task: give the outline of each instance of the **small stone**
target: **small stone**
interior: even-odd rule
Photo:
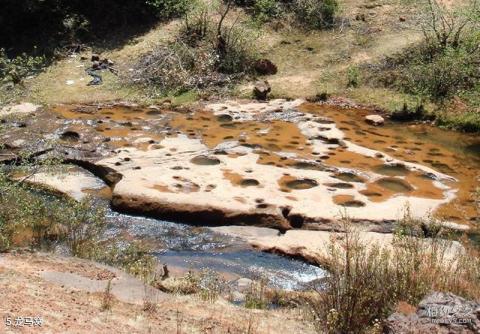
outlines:
[[[257,82],[254,87],[253,93],[255,98],[258,100],[263,100],[261,101],[267,100],[268,96],[268,95],[271,91],[271,87],[268,81],[265,81],[261,82]]]
[[[366,122],[375,126],[379,126],[384,124],[385,121],[383,117],[379,115],[367,115],[365,118],[365,120]]]

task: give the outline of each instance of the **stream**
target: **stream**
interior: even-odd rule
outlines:
[[[324,270],[316,266],[308,264],[302,261],[278,255],[256,251],[250,246],[237,238],[230,237],[213,231],[207,227],[200,227],[135,216],[120,214],[109,210],[107,217],[109,224],[107,236],[123,235],[130,239],[146,242],[153,250],[160,263],[166,264],[169,270],[178,274],[183,274],[190,270],[198,271],[209,270],[217,272],[222,276],[230,280],[237,278],[265,279],[270,286],[287,290],[300,290],[308,287],[310,283],[324,276]]]

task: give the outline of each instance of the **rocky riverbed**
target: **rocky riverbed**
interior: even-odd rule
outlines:
[[[2,132],[0,140],[5,144],[0,157],[4,163],[13,163],[22,150],[41,160],[58,153],[73,167],[54,173],[40,171],[30,180],[78,199],[88,195],[100,196],[109,200],[116,211],[202,226],[245,226],[272,229],[258,237],[258,229],[231,228],[222,232],[244,238],[260,249],[302,257],[312,262],[321,262],[320,250],[331,234],[340,229],[339,218],[346,212],[369,239],[385,244],[390,242],[394,223],[402,217],[407,207],[413,217],[424,217],[431,214],[441,217],[444,225],[455,230],[471,230],[478,216],[472,195],[478,182],[478,140],[469,136],[455,135],[423,125],[402,126],[394,125],[375,126],[363,119],[372,111],[308,103],[302,100],[273,100],[269,102],[228,101],[198,106],[189,110],[174,110],[168,105],[144,107],[128,104],[94,105],[59,105],[47,108],[34,107],[30,105],[2,109]],[[287,232],[282,238],[274,231]]]

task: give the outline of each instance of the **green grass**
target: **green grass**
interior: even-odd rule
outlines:
[[[439,126],[455,130],[474,133],[475,132],[480,132],[480,112],[469,111],[471,112],[458,113],[439,113],[436,122]]]

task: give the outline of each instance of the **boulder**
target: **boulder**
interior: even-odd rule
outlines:
[[[424,298],[419,304],[415,313],[407,314],[403,312],[397,312],[391,315],[387,320],[387,333],[478,333],[480,330],[480,303],[469,301],[463,298],[450,293],[433,292]]]
[[[278,69],[276,65],[271,61],[267,59],[260,59],[255,62],[254,67],[255,70],[258,74],[263,75],[273,75],[277,73]]]
[[[383,117],[379,115],[375,115],[371,114],[373,115],[367,115],[365,118],[365,120],[366,122],[375,126],[379,126],[384,124],[385,121]]]
[[[268,95],[271,91],[271,87],[268,81],[265,81],[261,82],[257,82],[254,87],[253,93],[255,98],[258,100],[267,100],[268,96]]]

